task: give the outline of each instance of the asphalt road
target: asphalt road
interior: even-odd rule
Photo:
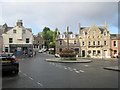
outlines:
[[[90,63],[60,63],[46,62],[44,59],[54,57],[52,56],[40,53],[38,53],[35,57],[31,58],[25,58],[19,61],[20,65],[20,71],[18,75],[6,74],[2,76],[2,88],[118,88],[118,71],[115,71],[103,69],[103,67],[114,66],[115,66],[119,63],[117,61],[113,61],[95,60]]]

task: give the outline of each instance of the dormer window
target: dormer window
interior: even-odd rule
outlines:
[[[13,33],[16,33],[16,30],[14,28]]]
[[[104,36],[106,36],[106,32],[104,32]]]

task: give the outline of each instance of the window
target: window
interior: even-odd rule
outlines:
[[[82,43],[83,47],[84,45],[84,40]]]
[[[14,28],[13,33],[16,33],[16,30]]]
[[[104,41],[104,45],[107,45],[106,41]]]
[[[26,38],[26,43],[29,43],[29,38]]]
[[[95,41],[93,41],[93,45],[95,45]]]
[[[99,51],[98,49],[97,54],[100,54],[100,50]]]
[[[100,41],[98,41],[98,45],[100,45]]]
[[[90,40],[89,42],[89,47],[90,45]]]
[[[74,40],[74,44],[76,44],[76,40]]]
[[[39,41],[38,42],[39,44]]]
[[[5,47],[5,52],[8,52],[8,47]]]
[[[9,38],[9,43],[13,43],[13,38]]]
[[[96,55],[96,50],[93,50],[93,55]]]
[[[106,32],[104,32],[104,36],[106,36]]]
[[[118,46],[117,45],[115,40],[113,43],[114,43],[114,47]]]
[[[61,52],[62,50],[60,47],[59,51]]]
[[[117,50],[114,50],[114,54],[118,53],[117,52]]]
[[[62,45],[62,41],[60,41],[60,45]]]

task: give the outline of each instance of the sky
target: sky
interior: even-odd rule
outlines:
[[[75,32],[73,33],[78,33],[78,23],[80,23],[81,27],[84,26],[82,27],[86,26],[87,27],[92,25],[95,24],[98,26],[104,26],[105,21],[107,22],[110,33],[118,33],[118,1],[120,0],[110,0],[107,2],[108,0],[101,0],[101,2],[98,2],[98,0],[91,0],[91,2],[86,0],[82,1],[84,0],[79,1],[77,0],[72,1],[74,0],[55,0],[43,0],[28,0],[2,0],[0,3],[0,25],[2,25],[6,22],[8,26],[12,26],[13,28],[16,24],[16,22],[18,19],[22,19],[24,27],[29,28],[31,28],[33,32],[33,34],[37,34],[38,32],[42,32],[42,31],[44,27],[48,27],[52,30],[55,30],[55,28],[59,28],[58,29],[61,33],[66,31],[66,27],[69,26],[70,31]]]

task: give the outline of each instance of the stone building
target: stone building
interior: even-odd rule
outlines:
[[[114,57],[114,55],[120,53],[120,34],[112,34],[110,35],[111,39],[111,56]]]
[[[2,29],[2,25],[0,25],[0,53],[2,53],[3,49],[2,51],[3,45],[3,40],[2,33],[3,33]]]
[[[67,36],[64,32],[64,34],[57,33],[56,42],[56,53],[58,53],[62,51],[63,49],[67,48]],[[69,33],[69,47],[70,49],[74,49],[77,54],[80,52],[80,45],[79,40],[79,36],[80,35],[76,34],[71,33],[70,35]]]
[[[44,42],[42,37],[39,33],[38,35],[34,35],[33,37],[34,39],[33,44],[33,48],[34,46],[35,51],[37,51],[43,48],[43,46]]]
[[[106,21],[104,26],[97,26],[94,24],[89,27],[80,27],[80,23],[79,26],[79,33],[80,37],[79,35],[80,44],[81,52],[80,51],[80,56],[85,57],[89,56],[87,57],[98,58],[110,58],[110,34],[108,30],[107,24]]]
[[[31,28],[25,28],[23,25],[23,24],[22,20],[18,20],[16,23],[16,26],[14,27],[8,27],[7,24],[4,24],[3,27],[3,35],[2,33],[3,39],[3,51],[7,52],[11,52],[16,54],[17,55],[22,55],[23,51],[25,51],[27,53],[31,51],[32,51],[33,47],[33,37]]]

